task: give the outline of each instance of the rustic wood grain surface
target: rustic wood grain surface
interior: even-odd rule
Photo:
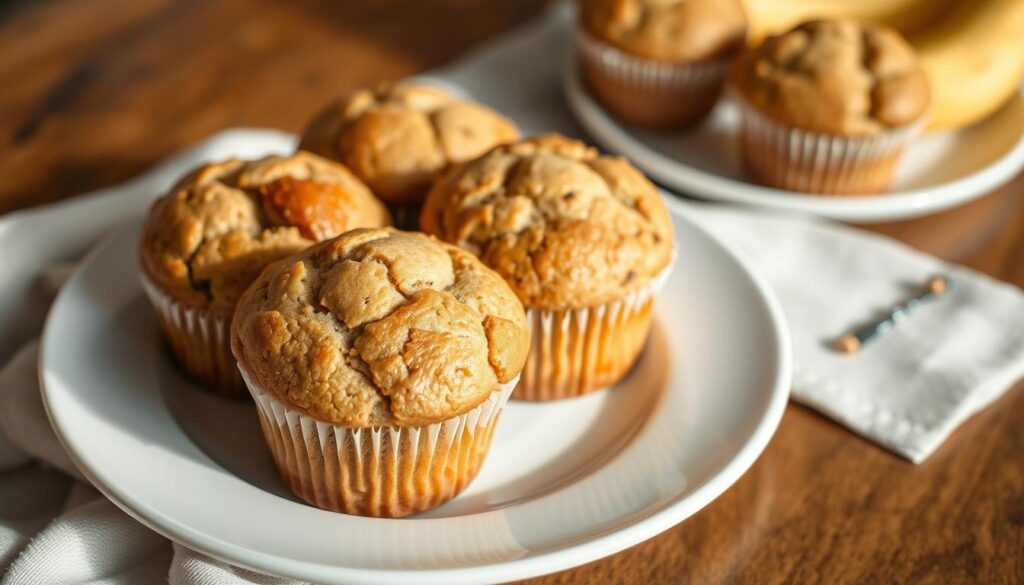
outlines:
[[[296,132],[314,109],[347,88],[401,77],[442,63],[539,12],[542,0],[473,2],[469,0],[302,2],[259,0],[154,0],[24,1],[0,3],[0,213],[53,201],[129,178],[170,154],[224,127],[277,127]],[[733,488],[693,518],[653,539],[614,556],[530,583],[599,583],[712,582],[757,583],[1024,583],[1024,392],[1020,386],[963,426],[924,464],[916,466],[887,453],[805,408],[791,405],[765,454]],[[933,254],[1024,287],[1024,177],[970,205],[927,218],[869,227]]]

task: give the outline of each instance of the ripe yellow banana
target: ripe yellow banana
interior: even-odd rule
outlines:
[[[906,34],[920,29],[925,26],[948,8],[949,1],[931,0],[743,0],[750,22],[749,40],[754,44],[769,34],[786,30],[804,21],[819,18],[845,18],[888,25]],[[968,3],[976,0],[960,0]]]
[[[963,127],[985,118],[1018,91],[1024,72],[1024,0],[744,0],[751,22],[751,41],[756,41],[768,34],[789,28],[804,20],[815,18],[850,18],[889,25],[903,33],[915,48],[929,79],[932,91],[931,128],[938,129]]]
[[[1012,95],[1017,94],[1024,72],[1024,0],[966,0],[945,14],[940,22],[910,37],[929,79],[932,91],[931,128],[937,129],[962,127],[983,119],[997,109]]]

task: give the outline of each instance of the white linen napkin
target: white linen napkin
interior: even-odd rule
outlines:
[[[1000,396],[1024,374],[1024,296],[1018,288],[965,268],[949,265],[890,239],[828,222],[702,206],[695,210],[703,225],[737,245],[768,282],[780,300],[791,334],[794,356],[792,398],[827,415],[865,437],[917,463],[928,457],[959,424]],[[891,331],[853,355],[840,354],[830,347],[833,340],[920,291],[930,275],[949,274],[954,286],[950,292],[926,304]]]
[[[1024,295],[1017,289],[962,268],[949,266],[888,239],[822,221],[777,217],[689,203],[685,210],[714,232],[733,242],[775,288],[792,331],[796,368],[793,397],[914,462],[926,458],[959,423],[1003,393],[1024,371]],[[0,365],[6,364],[0,375],[0,568],[0,585],[47,583],[149,583],[170,579],[171,584],[296,583],[245,571],[171,543],[141,526],[83,483],[46,422],[39,394],[36,369],[39,328],[53,289],[67,271],[67,261],[80,256],[91,242],[123,221],[138,221],[151,200],[184,171],[200,161],[235,155],[249,157],[292,149],[295,138],[275,131],[235,130],[221,133],[134,181],[62,204],[0,217],[0,249],[12,251],[0,265]],[[496,42],[431,78],[463,90],[517,120],[526,132],[557,131],[584,137],[560,99],[559,58],[568,48],[568,16],[560,8],[528,28]],[[826,341],[871,316],[871,312],[904,300],[910,286],[941,270],[953,274],[955,291],[928,306],[885,337],[853,357],[840,356],[825,347]]]

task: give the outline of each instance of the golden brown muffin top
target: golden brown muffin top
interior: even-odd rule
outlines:
[[[474,158],[494,146],[518,138],[518,131],[512,122],[480,104],[458,100],[446,92],[430,86],[398,83],[382,85],[375,90],[358,90],[331,104],[313,119],[303,135],[300,147],[345,164],[381,198],[392,203],[416,203],[422,200],[434,178],[450,164]]]
[[[642,57],[666,61],[691,62],[734,54],[743,49],[748,21],[740,0],[580,0],[580,22],[587,32],[624,51]]]
[[[240,295],[267,264],[300,251],[316,241],[332,237],[356,227],[374,227],[390,225],[390,217],[384,205],[374,197],[365,185],[343,166],[309,153],[300,152],[291,156],[271,156],[255,161],[230,160],[203,165],[182,178],[169,192],[154,203],[144,227],[140,247],[142,270],[157,286],[180,302],[195,308],[205,308],[224,315],[231,314]]]
[[[232,351],[260,387],[315,418],[332,423],[358,427],[389,425],[416,426],[439,422],[475,408],[503,383],[513,380],[523,368],[529,345],[524,309],[506,283],[471,254],[423,234],[385,229],[360,229],[316,245],[267,269],[241,298],[232,325]]]
[[[846,136],[869,136],[916,122],[925,115],[929,101],[928,82],[911,46],[895,31],[887,27],[844,20],[819,20],[804,23],[785,33],[769,37],[761,46],[746,53],[738,59],[732,75],[733,86],[760,112],[784,124],[822,133]]]
[[[484,156],[453,169],[437,182],[424,204],[420,222],[423,230],[478,254],[485,264],[504,276],[527,308],[561,309],[586,307],[604,303],[643,287],[670,263],[673,250],[673,233],[670,215],[657,189],[625,159],[601,155],[583,143],[557,135],[546,135],[497,147]]]

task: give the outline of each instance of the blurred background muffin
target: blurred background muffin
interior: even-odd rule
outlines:
[[[478,472],[489,446],[494,427],[526,359],[529,340],[523,307],[503,279],[467,252],[422,234],[383,229],[360,229],[312,247],[267,269],[240,300],[232,328],[232,347],[259,410],[263,432],[280,474],[294,493],[319,508],[367,516],[403,516],[436,507],[461,492]]]
[[[928,81],[911,48],[897,32],[886,27],[847,20],[820,20],[803,23],[785,33],[767,38],[761,45],[738,58],[730,79],[741,108],[740,142],[743,166],[754,180],[775,188],[826,194],[858,194],[882,192],[888,185],[895,165],[906,145],[919,133],[925,123],[929,102]]]
[[[1019,93],[1024,70],[1024,3],[1019,0],[961,0],[950,2],[930,0],[840,0],[821,1],[791,0],[744,0],[751,23],[751,38],[759,40],[772,33],[781,33],[805,21],[821,19],[850,19],[889,26],[905,36],[912,46],[928,79],[931,92],[927,128],[937,130],[955,130],[967,127],[988,117]]]
[[[390,205],[400,226],[413,227],[416,211],[435,177],[449,165],[476,157],[496,145],[518,138],[518,131],[512,122],[490,109],[474,102],[459,100],[437,87],[407,83],[383,84],[374,90],[358,90],[329,105],[312,120],[302,136],[300,147],[345,164],[380,198]],[[410,207],[417,208],[412,212],[411,221],[406,216]]]
[[[633,125],[652,128],[671,128],[698,121],[712,109],[721,93],[730,62],[744,47],[747,22],[740,0],[579,0],[578,55],[583,75],[589,87],[612,114]]]
[[[231,160],[203,165],[183,178],[152,206],[139,243],[143,285],[160,317],[161,328],[179,365],[196,381],[222,394],[244,396],[245,390],[229,347],[228,328],[238,299],[267,264],[293,254],[314,243],[357,227],[390,225],[390,217],[384,205],[374,197],[366,186],[342,165],[302,152],[289,156],[271,156],[255,161]]]
[[[583,143],[557,135],[545,135],[498,147],[485,155],[450,171],[435,185],[424,204],[421,220],[423,230],[475,253],[506,280],[526,307],[532,330],[531,351],[514,399],[545,400],[573,397],[614,384],[629,370],[647,339],[654,297],[667,276],[673,254],[673,232],[668,210],[657,189],[625,159],[601,155]]]

